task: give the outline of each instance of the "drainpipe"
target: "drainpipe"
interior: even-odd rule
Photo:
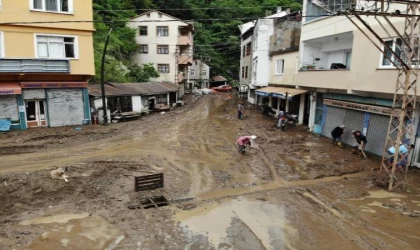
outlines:
[[[106,103],[105,94],[104,75],[104,68],[106,53],[110,37],[110,36],[112,32],[112,27],[111,27],[107,36],[103,52],[102,60],[101,65],[101,83],[102,101],[102,105],[104,114],[103,115],[104,121],[104,125],[108,125],[108,120]]]

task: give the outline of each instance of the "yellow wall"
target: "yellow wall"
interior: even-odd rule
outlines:
[[[93,44],[93,23],[60,23],[62,24],[4,25],[0,25],[0,30],[4,35],[5,58],[18,58],[20,59],[35,58],[35,34],[71,35],[77,36],[78,44],[78,59],[70,59],[71,75],[95,75]],[[13,22],[17,21],[21,22],[48,21],[61,21],[65,20],[69,21],[78,20],[92,20],[92,0],[74,0],[74,14],[43,13],[29,10],[29,0],[10,0],[8,1],[3,1],[3,7],[0,11],[0,22]]]
[[[30,0],[2,0],[3,7],[0,11],[0,22],[35,22],[58,21],[93,20],[92,4],[92,0],[73,0],[73,14],[49,13],[30,10]],[[27,25],[45,27],[53,27],[63,29],[88,30],[93,30],[93,23],[60,23],[58,24],[24,24]]]
[[[272,56],[271,61],[270,81],[269,83],[273,85],[290,85],[295,86],[296,84],[296,67],[298,62],[299,52],[290,52],[292,53],[288,53],[277,55]],[[275,73],[276,61],[280,59],[284,59],[284,72],[282,75],[278,75]]]

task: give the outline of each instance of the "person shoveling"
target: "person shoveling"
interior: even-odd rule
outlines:
[[[359,131],[353,131],[353,137],[356,139],[357,145],[353,146],[352,153],[353,154],[355,154],[357,150],[358,152],[358,153],[360,157],[364,156],[366,159],[367,157],[364,151],[367,143],[367,139],[366,136],[361,133],[361,131],[357,130]]]
[[[50,172],[52,180],[53,179],[62,179],[66,181],[67,182],[68,182],[67,175],[65,175],[65,173],[67,170],[67,168],[59,167],[61,168],[59,168],[55,170],[53,170]]]
[[[333,137],[332,145],[335,145],[337,141],[337,145],[341,148],[343,148],[344,147],[341,141],[341,137],[344,133],[345,125],[341,125],[333,129],[331,133],[332,139]]]
[[[254,135],[250,135],[252,136],[242,136],[237,139],[238,149],[239,147],[239,152],[243,154],[245,153],[246,146],[254,147],[254,143],[256,143],[252,140],[254,140],[258,137]]]

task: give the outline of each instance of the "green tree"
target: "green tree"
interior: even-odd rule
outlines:
[[[129,76],[133,81],[134,82],[147,82],[152,78],[156,78],[160,76],[153,65],[154,64],[144,64],[140,66],[136,65],[138,64],[134,64],[129,67],[129,72],[130,70]]]

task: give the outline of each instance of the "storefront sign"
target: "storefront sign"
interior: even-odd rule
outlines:
[[[20,94],[15,92],[17,91],[13,90],[0,90],[0,95],[9,95]]]
[[[323,103],[326,105],[349,109],[357,110],[367,112],[385,115],[390,115],[392,111],[392,109],[391,108],[375,106],[363,104],[349,102],[334,100],[328,99],[324,99]]]
[[[20,84],[22,88],[85,88],[88,86],[87,82],[79,82],[61,83],[55,83],[57,82],[51,83],[45,83],[39,82],[41,83],[22,83]]]
[[[265,92],[255,91],[256,95],[264,96],[268,96],[271,94],[267,92]]]

